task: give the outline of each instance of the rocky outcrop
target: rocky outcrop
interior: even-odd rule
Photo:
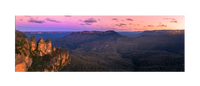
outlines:
[[[30,57],[30,51],[29,53],[30,46],[27,38],[22,32],[18,31],[16,31],[15,34],[15,71],[18,72],[22,72],[27,71],[29,67],[30,67],[32,63],[32,59]]]
[[[52,50],[52,44],[50,39],[47,39],[45,42],[42,37],[41,37],[39,41],[37,42],[37,46],[36,50],[38,51],[38,55],[40,56],[44,56],[46,54],[51,54]],[[31,47],[31,49],[32,49],[32,48]],[[34,49],[34,48],[33,47],[33,49]]]
[[[16,31],[15,37],[15,45],[16,43],[15,49],[16,53],[15,54],[15,71],[17,72],[34,71],[57,71],[65,65],[69,63],[70,63],[71,60],[69,58],[69,51],[66,49],[56,48],[52,48],[52,44],[50,39],[47,39],[45,42],[41,36],[40,40],[36,43],[35,38],[34,36],[30,38],[30,44],[29,42],[26,35],[23,33],[19,31]]]
[[[44,42],[46,42],[46,53],[51,53],[52,51],[52,44],[50,39],[48,39]]]
[[[34,51],[36,49],[37,45],[36,46],[35,36],[32,36],[30,39],[30,41],[31,51]]]
[[[69,51],[66,49],[56,48],[56,51],[54,53],[57,55],[54,57],[53,58],[51,61],[51,62],[48,63],[48,67],[45,69],[43,70],[47,72],[50,71],[57,71],[63,67],[63,65],[70,64],[71,59],[69,59]]]
[[[39,54],[39,56],[44,56],[42,55],[47,54],[46,49],[46,43],[43,39],[42,36],[39,41],[37,43],[37,50]]]

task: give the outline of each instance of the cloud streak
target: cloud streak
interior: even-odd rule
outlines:
[[[147,27],[154,27],[154,25],[147,25]]]
[[[37,19],[31,18],[30,19],[28,22],[35,23],[40,23],[41,24],[46,22],[37,18],[39,17],[35,18]]]
[[[97,20],[93,18],[89,18],[89,19],[83,21],[86,23],[93,23],[97,22]]]
[[[173,18],[162,18],[165,20],[176,20]]]
[[[117,18],[113,18],[112,20],[119,20]]]
[[[172,20],[168,22],[174,23],[178,23],[176,19],[174,18],[162,18],[165,20]]]
[[[176,20],[174,21],[169,21],[172,23],[178,23]]]
[[[165,25],[160,22],[159,21],[159,25],[155,27],[167,27],[167,25]]]
[[[120,26],[125,26],[127,24],[121,23],[119,24],[114,24],[117,26],[122,27]]]
[[[46,20],[52,22],[61,23],[61,22],[54,19],[48,18],[46,18]]]
[[[162,24],[157,26],[155,27],[167,27],[167,25]]]
[[[82,25],[86,25],[84,24],[79,24]]]
[[[89,23],[84,23],[87,25],[92,25]]]
[[[132,21],[134,20],[130,18],[128,18],[125,20]]]

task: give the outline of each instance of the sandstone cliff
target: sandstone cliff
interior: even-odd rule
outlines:
[[[185,31],[183,30],[172,30],[170,31],[169,31],[165,34],[184,34]]]
[[[18,31],[16,31],[15,34],[15,71],[18,72],[22,72],[27,71],[29,67],[30,67],[32,63],[32,59],[28,56],[30,56],[29,48],[30,49],[29,43],[27,38],[22,32]]]
[[[155,30],[151,31],[145,31],[139,35],[161,35],[168,34],[166,35],[173,34],[184,34],[184,30]]]
[[[15,71],[17,72],[34,71],[57,71],[65,65],[69,63],[70,63],[69,52],[67,49],[55,48],[54,46],[52,49],[52,44],[50,39],[47,39],[45,42],[41,36],[40,40],[36,43],[35,38],[34,36],[30,38],[30,44],[25,34],[19,31],[16,31],[15,37],[15,45],[16,43],[15,49],[16,53],[15,54]]]

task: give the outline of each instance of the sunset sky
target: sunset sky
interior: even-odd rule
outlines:
[[[95,30],[100,31],[112,30],[119,31],[135,31],[154,30],[183,30],[184,28],[184,16],[77,16],[69,15],[49,16],[39,16],[33,15],[35,16],[29,15],[21,15],[15,17],[15,27],[17,30],[24,31],[86,31],[84,30],[91,31]]]

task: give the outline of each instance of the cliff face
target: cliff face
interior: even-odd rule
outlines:
[[[56,48],[52,48],[52,44],[50,39],[47,39],[45,42],[42,37],[36,44],[35,37],[31,37],[30,40],[30,44],[25,34],[19,31],[16,31],[15,36],[15,45],[16,43],[15,49],[16,53],[15,54],[15,71],[17,72],[34,71],[58,71],[62,66],[67,64],[70,63],[69,55],[69,51],[66,49]]]
[[[184,30],[174,30],[173,31],[169,31],[165,34],[184,34]]]
[[[16,50],[15,55],[15,71],[18,72],[22,72],[27,71],[30,66],[31,66],[32,62],[32,59],[28,56],[30,56],[30,51],[29,53],[30,46],[27,38],[22,32],[16,31],[15,34],[15,52]]]
[[[33,52],[36,48],[36,44],[35,37],[33,35],[30,39],[31,49]]]
[[[52,51],[52,44],[50,39],[48,39],[44,42],[46,42],[46,53],[51,53]]]
[[[152,31],[145,31],[142,33],[140,34],[143,35],[160,35],[169,34],[167,35],[172,34],[170,35],[174,34],[172,35],[177,34],[184,34],[184,30],[154,30]]]
[[[53,57],[51,61],[47,63],[47,67],[43,70],[47,72],[48,71],[57,71],[63,67],[63,65],[70,64],[71,59],[70,61],[69,56],[69,51],[66,49],[57,48],[55,49],[57,50],[52,52]]]

